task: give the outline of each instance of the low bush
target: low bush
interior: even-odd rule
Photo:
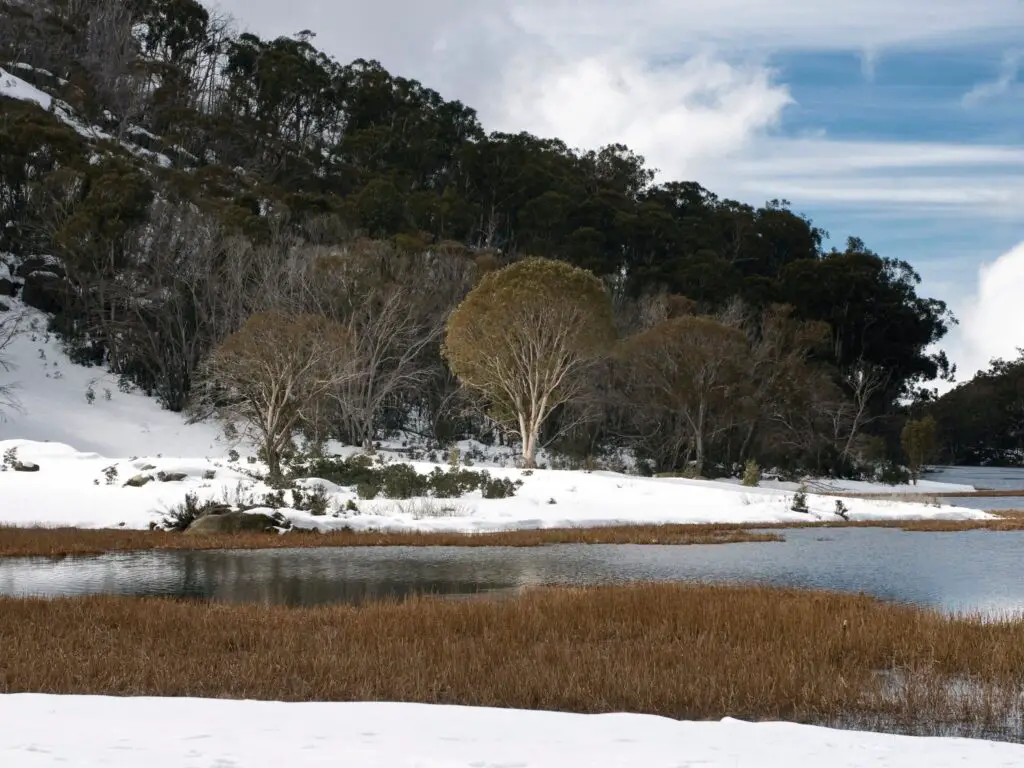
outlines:
[[[189,492],[182,503],[171,507],[164,516],[160,527],[169,531],[184,531],[197,519],[207,514],[214,509],[223,507],[223,505],[211,500],[200,502],[196,493]]]
[[[375,465],[369,457],[358,455],[347,459],[329,458],[318,459],[292,469],[293,475],[320,478],[344,487],[355,487],[359,498],[368,500],[380,497],[389,499],[400,500],[422,497],[457,498],[477,490],[487,499],[507,498],[514,495],[523,482],[502,478],[494,478],[487,472],[454,467],[444,469],[437,467],[429,474],[420,473],[413,466],[403,463]]]

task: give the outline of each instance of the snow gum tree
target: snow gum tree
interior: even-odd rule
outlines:
[[[573,401],[582,394],[586,371],[610,348],[615,336],[610,298],[601,282],[592,273],[558,261],[528,258],[486,275],[455,310],[447,323],[444,354],[455,375],[470,389],[480,393],[490,406],[490,416],[521,438],[524,464],[534,466],[542,427],[555,408]]]
[[[238,331],[229,336],[210,356],[204,365],[205,394],[212,399],[216,412],[229,423],[244,425],[247,435],[262,447],[271,477],[280,477],[282,453],[290,443],[295,429],[313,420],[331,391],[350,376],[351,337],[346,328],[322,316],[311,314],[289,314],[273,311],[252,315]]]

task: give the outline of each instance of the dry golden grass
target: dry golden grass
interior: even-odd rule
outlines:
[[[184,536],[178,533],[113,529],[42,528],[0,527],[0,557],[93,555],[119,551],[162,550],[261,549],[280,548],[418,546],[471,547],[490,546],[527,547],[569,543],[671,545],[710,544],[782,540],[778,534],[749,531],[738,525],[649,525],[611,527],[526,530],[472,534],[446,533],[393,533],[341,531],[323,534],[291,532],[282,535],[257,533]]]
[[[0,599],[0,692],[218,697],[302,701],[385,700],[593,712],[632,711],[684,718],[780,718],[817,723],[878,724],[909,730],[928,722],[930,731],[951,723],[991,735],[1017,717],[1024,684],[1024,620],[997,624],[946,616],[857,596],[739,587],[639,585],[570,590],[544,588],[502,601],[448,601],[425,598],[352,607],[298,609],[116,598]]]

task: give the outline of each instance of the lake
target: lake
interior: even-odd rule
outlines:
[[[975,486],[979,490],[1024,490],[1024,468],[1020,467],[1009,468],[987,467],[937,467],[926,475],[926,479],[957,484],[966,484]],[[937,500],[945,504],[989,511],[1024,509],[1024,497],[982,497],[976,498],[944,497]]]
[[[683,581],[742,582],[867,593],[884,599],[927,606],[950,612],[978,612],[992,617],[1024,612],[1024,532],[992,532],[922,533],[880,528],[786,529],[784,542],[684,546],[568,545],[534,548],[383,548],[125,553],[86,558],[0,560],[0,594],[54,596],[97,594],[182,597],[219,601],[290,605],[356,604],[370,600],[427,593],[451,597],[502,596],[530,586],[619,584],[634,581]]]
[[[1012,467],[1008,468],[994,467],[958,467],[943,466],[934,468],[925,475],[925,479],[948,483],[974,485],[978,490],[1024,490],[1024,467]]]

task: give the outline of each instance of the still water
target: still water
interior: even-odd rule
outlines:
[[[97,594],[186,597],[219,601],[295,605],[349,603],[421,593],[458,597],[511,594],[521,588],[539,585],[588,585],[645,581],[745,582],[868,593],[886,599],[935,607],[950,612],[978,612],[993,616],[1024,612],[1024,532],[911,533],[893,529],[787,529],[784,542],[686,546],[638,546],[570,545],[535,548],[388,548],[183,552],[148,552],[62,560],[0,560],[0,594],[51,596]]]
[[[929,480],[958,484],[972,485],[979,490],[1007,490],[1024,491],[1024,467],[1005,468],[991,467],[937,467],[925,477]],[[954,497],[938,499],[941,503],[988,511],[1024,509],[1024,497],[988,497],[970,498]]]

